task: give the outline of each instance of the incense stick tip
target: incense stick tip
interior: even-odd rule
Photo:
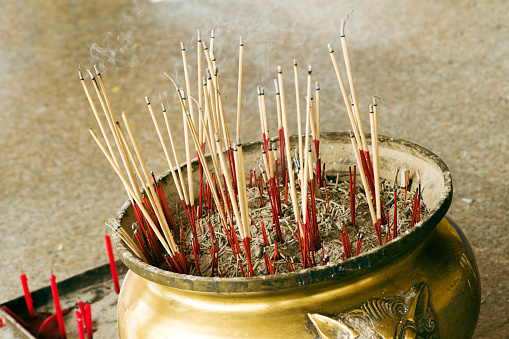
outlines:
[[[319,82],[315,82],[315,86],[317,92],[318,91],[320,90]]]
[[[281,74],[282,73],[282,69],[281,66],[278,65],[277,68],[278,73]]]
[[[350,130],[349,132],[350,138],[353,138],[354,136],[353,132]]]
[[[166,111],[165,107],[163,103],[161,103],[162,111],[165,112],[166,112]]]
[[[293,59],[294,66],[297,66],[297,62],[296,59]]]
[[[373,106],[377,106],[377,98],[375,95],[373,98]]]
[[[330,53],[334,53],[334,51],[331,44],[329,42],[328,47]]]
[[[79,77],[82,82],[84,80],[83,75],[81,69],[79,69]]]
[[[259,146],[261,146],[262,155],[263,154],[267,153],[265,152],[265,148],[263,144]]]
[[[347,21],[343,19],[342,21],[341,19],[340,30],[340,35],[341,37],[345,37],[345,33],[344,33],[346,22]]]
[[[183,43],[181,42],[180,41],[181,50],[184,51],[185,51],[185,47]]]
[[[150,105],[150,100],[149,102],[148,96],[145,96],[145,100],[147,105]]]
[[[275,91],[276,95],[279,95],[280,94],[279,89],[278,83],[277,79],[274,79],[274,83]]]
[[[309,65],[308,68],[308,74],[311,74],[312,72],[312,65]]]
[[[240,46],[244,46],[243,42],[243,38],[241,35],[240,40]]]
[[[371,113],[375,112],[373,110],[373,106],[371,103],[369,106],[369,112]]]
[[[95,80],[95,77],[89,69],[88,68],[86,69],[90,76],[92,80]]]
[[[96,73],[98,77],[99,75],[100,77],[100,73],[96,65],[93,66]]]
[[[215,32],[212,28],[211,33],[211,37],[212,39],[215,38]]]

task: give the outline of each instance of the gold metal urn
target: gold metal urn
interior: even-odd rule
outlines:
[[[446,215],[452,199],[452,181],[450,172],[442,160],[428,150],[404,140],[380,136],[380,176],[393,182],[398,169],[404,168],[419,172],[423,188],[422,194],[430,213],[409,231],[387,244],[337,264],[326,265],[287,274],[246,278],[199,277],[168,272],[141,262],[124,245],[118,236],[113,237],[122,260],[130,269],[124,280],[118,302],[118,325],[120,338],[230,338],[235,337],[278,338],[468,338],[472,336],[477,322],[480,305],[480,279],[473,252],[464,234]],[[349,136],[345,133],[324,133],[321,140],[322,160],[331,172],[345,172],[354,161]],[[259,143],[244,145],[244,160],[247,165],[258,161]],[[120,213],[121,224],[127,231],[136,219],[128,202]],[[168,197],[176,197],[171,178],[167,175],[161,179]]]

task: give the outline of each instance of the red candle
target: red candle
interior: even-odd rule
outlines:
[[[28,310],[30,317],[35,317],[35,314],[33,305],[33,301],[28,287],[26,274],[22,273],[20,276],[21,281],[24,293],[24,295]]]
[[[79,300],[78,303],[79,310],[83,317],[84,319],[85,317],[86,312],[85,310],[85,306],[83,302],[84,301]]]
[[[66,335],[62,311],[60,305],[58,290],[55,277],[52,272],[50,276],[51,287],[54,303],[56,311],[59,328],[60,330],[60,334],[62,339],[66,339]]]
[[[110,267],[111,272],[113,281],[114,282],[115,290],[115,291],[118,295],[120,290],[117,271],[111,243],[111,239],[110,239],[109,235],[105,234],[105,239],[108,252]]]
[[[82,313],[78,310],[75,312],[76,316],[77,325],[78,329],[79,339],[85,339],[85,334],[83,324],[83,320]]]
[[[87,328],[87,337],[88,339],[92,339],[93,335],[92,320],[91,310],[91,306],[90,304],[86,304],[85,307],[85,321]]]

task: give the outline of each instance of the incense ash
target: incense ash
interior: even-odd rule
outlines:
[[[350,240],[350,248],[353,248],[353,255],[358,255],[378,247],[378,240],[372,224],[362,187],[357,185],[355,219],[355,225],[350,221],[351,211],[349,183],[342,181],[336,185],[335,176],[328,176],[327,185],[329,204],[325,198],[325,188],[320,189],[320,197],[316,199],[316,219],[321,239],[321,248],[313,252],[315,266],[339,263],[349,257],[348,250],[345,250],[346,244],[342,239],[341,234],[345,235],[343,221],[345,223]],[[259,188],[253,187],[247,189],[251,219],[251,250],[255,276],[289,273],[303,269],[298,241],[291,226],[296,224],[291,205],[282,203],[282,215],[279,219],[284,242],[277,242],[275,230],[272,223],[272,212],[268,195],[265,190],[262,194],[264,206],[260,206]],[[227,235],[219,231],[215,231],[215,239],[220,249],[214,262],[209,251],[199,256],[199,264],[202,276],[212,276],[213,272],[218,277],[243,277],[233,252],[228,245]],[[406,205],[404,202],[405,188],[397,187],[397,233],[401,235],[411,228],[413,192],[407,193]],[[391,211],[390,226],[382,230],[383,243],[393,239],[394,184],[383,180],[381,191],[383,204]],[[210,223],[216,230],[220,229],[220,218],[215,214],[211,214],[201,219],[201,228],[205,230]],[[209,232],[205,232],[197,237],[201,248],[213,248],[213,242]],[[189,227],[183,226],[188,230],[185,236],[186,240],[193,238]],[[176,208],[179,217],[185,218],[184,210]],[[421,207],[422,218],[428,211],[423,203]],[[242,266],[247,267],[245,255],[240,257]],[[189,274],[196,275],[196,269],[192,269]],[[218,266],[211,269],[214,263]],[[284,199],[283,191],[280,199]],[[170,268],[163,265],[164,270]]]
[[[158,113],[147,96],[145,102],[155,128],[154,139],[160,143],[180,202],[168,201],[163,186],[147,168],[126,113],[121,114],[123,125],[115,118],[100,71],[95,66],[95,75],[87,69],[97,98],[93,98],[81,71],[79,77],[101,132],[100,136],[91,128],[90,133],[125,187],[137,220],[130,229],[123,229],[115,219],[110,225],[139,259],[149,264],[175,273],[228,278],[279,274],[341,262],[383,245],[402,235],[426,216],[426,208],[422,199],[420,181],[415,191],[410,191],[410,172],[396,167],[396,179],[401,174],[399,183],[382,181],[379,173],[377,97],[369,107],[371,145],[367,144],[353,79],[343,23],[340,36],[349,88],[345,86],[333,48],[329,44],[329,53],[351,124],[350,137],[355,161],[347,173],[328,172],[320,156],[320,84],[314,81],[311,64],[307,68],[306,95],[301,99],[298,62],[294,59],[292,72],[296,105],[295,110],[287,108],[282,66],[278,66],[274,81],[274,95],[266,95],[263,87],[257,87],[258,107],[260,120],[261,146],[257,171],[246,169],[241,133],[242,125],[242,87],[244,44],[241,37],[239,42],[236,137],[233,143],[228,127],[225,110],[223,106],[222,84],[213,49],[215,36],[213,32],[207,44],[198,32],[196,44],[197,76],[191,80],[188,68],[188,58],[184,44],[180,46],[185,84],[178,84],[167,75],[179,104],[174,108],[183,119],[180,125],[163,105]],[[175,128],[184,129],[185,171],[181,168],[172,132]],[[277,114],[278,137],[270,137],[267,115]],[[295,144],[290,145],[289,116],[296,118],[298,129]],[[197,157],[199,173],[193,173],[192,160]],[[269,99],[276,103],[274,112],[267,112]],[[194,176],[199,176],[198,188],[193,181]],[[419,178],[419,173],[412,173],[412,178]],[[102,109],[103,119],[97,107]]]

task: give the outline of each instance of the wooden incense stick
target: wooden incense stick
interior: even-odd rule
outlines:
[[[346,22],[346,20],[341,20],[340,36],[345,64],[346,69],[350,87],[350,90],[352,97],[354,105],[354,112],[356,117],[358,128],[362,143],[361,148],[367,151],[368,149],[364,131],[360,115],[359,107],[356,93],[354,83],[350,61],[344,30]]]
[[[308,200],[307,189],[308,191],[309,169],[310,164],[309,161],[309,156],[308,158],[307,153],[309,146],[310,118],[310,106],[311,84],[311,77],[312,71],[310,65],[308,72],[307,99],[306,107],[305,136],[304,149],[306,152],[305,158],[304,167],[301,167],[301,171],[303,171],[302,177],[301,188],[301,202],[303,218],[303,222],[307,224],[308,216],[307,217],[308,210],[308,205],[307,207]]]
[[[318,82],[316,82],[315,85],[315,120],[316,140],[320,141],[320,87]]]
[[[148,97],[145,97],[145,98],[149,112],[151,116],[158,136],[164,152],[166,158],[170,169],[180,198],[183,199],[180,185],[176,177],[173,163],[172,163],[170,154],[169,153],[163,138],[159,125],[157,121]],[[164,105],[163,107],[163,112],[165,112]]]
[[[149,173],[147,169],[137,142],[135,138],[129,121],[124,111],[122,117],[132,144],[133,144],[136,155],[141,166],[142,172],[145,178],[144,179],[145,184],[146,194],[154,208],[157,217],[161,225],[162,230],[168,242],[168,244],[174,252],[178,251],[174,240],[163,212],[162,207],[160,203],[151,181]],[[143,206],[139,206],[140,208]]]
[[[242,87],[243,65],[243,58],[244,50],[243,39],[244,38],[240,37],[239,53],[239,57],[238,80],[237,103],[237,120],[236,133],[236,137],[237,143],[240,138],[241,120],[241,113],[242,91]]]
[[[201,37],[201,33],[198,29],[197,34],[197,44],[196,48],[197,62],[197,87],[199,107],[199,115],[204,113],[202,111],[203,106],[203,102],[202,81],[202,48]],[[199,123],[199,141],[203,144],[203,126]]]
[[[352,145],[352,149],[356,159],[357,163],[357,167],[359,167],[359,169],[365,193],[366,200],[368,204],[369,209],[374,225],[377,221],[376,218],[376,214],[374,210],[373,203],[370,191],[368,185],[365,172],[364,172],[361,161],[360,156],[359,149],[353,134],[351,130],[350,132],[350,136]]]
[[[215,31],[213,30],[211,30],[210,41],[209,43],[210,47],[210,53],[213,53],[214,52],[215,36]]]
[[[102,151],[112,167],[113,167],[117,174],[124,184],[124,186],[128,192],[132,197],[136,196],[126,179],[122,172],[118,168],[113,161],[113,160],[102,143],[98,138],[93,129],[89,129],[92,136]],[[149,224],[152,228],[161,243],[169,255],[174,255],[173,247],[171,250],[168,243],[166,240],[161,234],[152,219],[150,215],[143,205],[143,201],[136,201],[139,207],[146,219]],[[176,244],[174,248],[176,249]]]
[[[279,89],[281,101],[281,107],[283,127],[286,132],[285,135],[285,148],[288,167],[292,164],[290,145],[288,132],[288,128],[286,108],[284,92],[283,76],[282,72],[282,68],[278,65],[278,77]],[[287,172],[289,174],[290,190],[290,195],[291,197],[293,210],[297,226],[300,232],[300,236],[303,237],[304,231],[299,210],[298,202],[293,171],[289,168]]]
[[[219,199],[219,197],[215,188],[214,180],[213,180],[206,161],[204,161],[205,157],[199,143],[197,132],[193,122],[189,115],[185,109],[185,105],[183,101],[182,93],[178,91],[180,101],[186,118],[186,123],[189,128],[192,137],[195,144],[195,148],[198,154],[199,159],[203,159],[202,164],[204,168],[204,174],[206,175],[208,184],[211,189],[211,192],[215,203],[219,211],[221,209],[221,205]],[[227,226],[227,222],[224,217],[224,213],[219,213],[223,223]],[[206,140],[209,147],[214,147],[210,140]]]
[[[173,164],[170,159],[169,162],[170,168],[175,185],[176,185],[180,200],[184,202],[187,206],[189,203],[184,182],[183,175],[181,171],[181,168],[179,160],[174,141],[169,121],[167,112],[164,106],[162,104],[162,109],[166,127],[167,131],[169,137],[173,155],[175,160],[175,164],[177,168],[178,180],[177,180]]]
[[[303,165],[303,149],[302,132],[301,117],[300,94],[299,86],[298,71],[298,67],[297,62],[294,58],[294,79],[295,85],[296,105],[296,109],[298,129],[298,150],[299,160],[298,158],[299,166],[299,171],[302,171]],[[299,179],[301,179],[301,172],[299,172]]]
[[[185,123],[185,117],[183,117],[184,129],[184,137],[186,154],[186,158],[187,168],[186,166],[188,181],[188,186],[189,202],[192,211],[194,208],[194,187],[192,175],[193,171],[191,163],[191,157],[189,143],[189,134],[187,126]],[[186,91],[189,98],[191,97],[191,87],[189,79],[187,60],[185,48],[181,42],[181,49],[184,71],[186,86]],[[192,102],[189,102],[186,108],[187,108],[191,117],[194,123],[194,111]],[[186,102],[186,96],[183,97],[184,102]]]
[[[224,158],[224,154],[222,150],[222,144],[220,139],[217,133],[215,135],[215,140],[217,147],[216,146],[217,153],[221,167],[222,172],[225,177],[225,181],[228,191],[229,196],[233,207],[233,211],[237,222],[237,226],[242,237],[244,234],[244,228],[241,216],[239,212],[239,208],[236,197],[233,187],[232,183],[232,179],[230,175],[230,171],[227,169],[226,162]]]
[[[377,130],[377,120],[373,110],[373,105],[370,105],[369,109],[370,113],[371,134],[373,155],[374,184],[375,186],[375,201],[376,209],[377,221],[380,226],[381,223],[382,215],[382,209],[380,193],[379,163],[378,137]]]
[[[330,55],[340,88],[340,89],[348,115],[351,125],[351,127],[355,137],[357,145],[361,145],[361,138],[358,129],[357,120],[352,111],[352,109],[348,94],[341,75],[338,64],[336,59],[334,50],[330,44],[328,46]]]
[[[111,143],[107,134],[104,128],[101,118],[100,118],[95,105],[89,91],[82,74],[81,69],[79,69],[79,73],[80,81],[93,112],[102,134],[106,142],[106,144],[111,155],[117,165],[118,165],[118,162],[113,151]]]

